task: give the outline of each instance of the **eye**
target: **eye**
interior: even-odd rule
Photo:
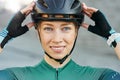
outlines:
[[[63,31],[67,31],[71,30],[71,27],[63,27],[62,29]]]
[[[53,28],[49,27],[45,27],[44,30],[46,31],[50,31],[48,32],[53,31]]]

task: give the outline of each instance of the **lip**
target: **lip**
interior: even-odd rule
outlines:
[[[62,53],[65,48],[65,46],[50,46],[51,50],[56,53]]]

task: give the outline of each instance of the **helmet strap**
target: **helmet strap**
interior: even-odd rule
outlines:
[[[57,62],[59,62],[61,64],[66,60],[69,55],[68,53],[65,57],[64,57],[61,59],[56,59],[52,57],[47,53],[45,52],[46,55],[50,58],[56,61]]]

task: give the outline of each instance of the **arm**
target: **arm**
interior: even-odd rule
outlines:
[[[13,17],[10,21],[8,25],[0,34],[0,51],[1,53],[6,43],[9,43],[7,42],[14,38],[19,36],[27,32],[29,29],[30,28],[35,25],[33,24],[35,23],[31,22],[29,23],[24,26],[21,26],[26,17],[28,16],[33,9],[33,8],[35,4],[33,1],[32,3],[23,9],[21,10],[13,16]]]
[[[100,36],[106,39],[109,46],[113,46],[116,53],[119,59],[120,59],[120,33],[117,33],[109,24],[104,15],[101,11],[97,9],[92,7],[88,7],[87,5],[83,3],[83,11],[85,14],[86,15],[95,22],[95,23],[94,27],[93,25],[86,24],[88,23],[83,23],[82,26],[83,27],[87,29],[91,32]],[[117,36],[113,35],[116,34],[117,34]]]
[[[120,42],[118,42],[116,47],[114,49],[119,59],[120,59]]]

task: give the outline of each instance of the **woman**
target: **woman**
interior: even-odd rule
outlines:
[[[21,28],[21,24],[24,19],[24,16],[31,12],[32,10],[32,20],[34,21],[36,29],[38,31],[39,37],[41,43],[45,53],[44,58],[38,65],[31,67],[21,67],[23,68],[18,67],[14,68],[10,68],[3,70],[0,71],[0,80],[120,80],[120,74],[117,72],[113,70],[105,68],[94,68],[87,66],[81,66],[75,63],[71,58],[70,54],[71,54],[76,42],[77,37],[79,28],[82,23],[82,26],[87,28],[88,24],[83,23],[84,18],[84,14],[90,15],[89,16],[94,18],[94,20],[98,19],[98,17],[92,15],[102,16],[103,21],[105,21],[105,19],[103,15],[99,10],[92,8],[87,7],[84,3],[82,6],[79,0],[52,0],[54,1],[48,0],[39,0],[34,3],[34,2],[31,4],[26,8],[17,13],[9,24],[7,28],[8,31],[7,38],[3,39],[3,43],[5,43],[1,45],[4,47],[4,45],[7,41],[8,40],[14,37],[16,37],[23,34],[27,31],[28,31],[28,27],[32,27],[34,24],[32,23],[31,23],[23,28]],[[101,35],[107,39],[111,35],[109,32],[105,34],[104,35],[104,31]],[[16,26],[13,25],[15,25],[14,21],[16,21],[16,18],[19,24],[16,24]],[[108,31],[109,26],[108,25],[104,27],[106,27],[106,31]],[[109,24],[106,22],[102,25]],[[118,45],[114,45],[114,47],[120,46]],[[118,44],[118,42],[115,43]]]

